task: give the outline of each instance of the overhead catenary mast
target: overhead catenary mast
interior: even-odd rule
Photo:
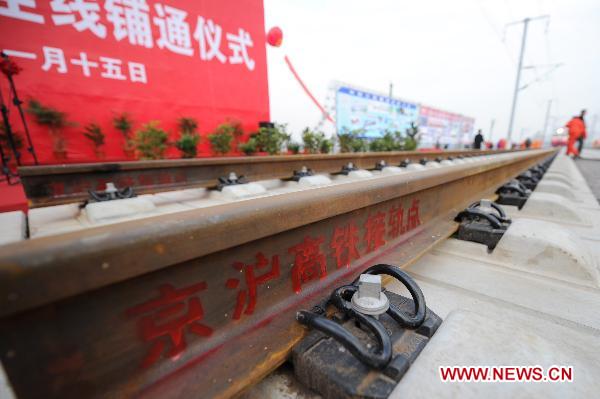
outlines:
[[[505,28],[514,25],[519,24],[523,24],[523,29],[520,53],[519,60],[517,68],[517,73],[510,116],[508,130],[508,135],[507,140],[509,146],[511,144],[512,134],[517,100],[518,94],[521,89],[520,85],[521,71],[523,68],[523,61],[528,30],[528,26],[531,21],[538,20],[547,19],[549,20],[550,16],[548,15],[539,16],[530,18],[526,18],[522,20],[513,22],[506,25]]]
[[[548,101],[545,119],[544,126],[542,133],[542,146],[545,145],[546,138],[550,116],[551,108],[553,100],[554,99],[549,99]]]

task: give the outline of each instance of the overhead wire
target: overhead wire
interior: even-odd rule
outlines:
[[[516,60],[514,56],[510,51],[505,39],[505,35],[497,28],[492,19],[487,12],[484,7],[482,3],[483,0],[475,0],[483,17],[496,35],[501,43],[502,43],[507,55],[509,59],[512,64],[516,64]]]

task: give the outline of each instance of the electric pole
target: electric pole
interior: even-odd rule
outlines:
[[[394,83],[390,82],[389,87],[389,98],[392,98],[393,90],[393,84]]]
[[[545,118],[544,127],[542,133],[542,145],[543,147],[545,145],[545,141],[548,128],[549,119],[551,110],[552,99],[548,100],[547,110]]]
[[[549,15],[544,15],[536,17],[530,18],[526,18],[523,20],[510,23],[505,26],[505,28],[512,25],[519,24],[523,23],[523,30],[521,46],[519,60],[517,70],[516,82],[514,91],[510,117],[509,121],[507,142],[510,147],[511,144],[512,132],[514,121],[517,100],[518,94],[520,90],[520,81],[526,42],[527,35],[529,22],[536,20],[545,19],[549,19]]]
[[[489,137],[491,141],[492,139],[493,131],[495,124],[495,118],[492,118],[491,120],[489,132]]]

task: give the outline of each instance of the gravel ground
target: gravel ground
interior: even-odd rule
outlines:
[[[600,203],[600,149],[584,149],[581,154],[581,158],[577,159],[575,162],[580,171],[583,175],[599,203]]]

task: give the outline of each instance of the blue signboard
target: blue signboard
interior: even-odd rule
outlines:
[[[381,136],[387,131],[400,131],[404,133],[410,126],[411,121],[417,123],[420,107],[416,104],[348,87],[339,87],[336,93],[336,125],[338,133],[342,133],[350,131],[361,131],[360,136],[366,138],[376,138]]]

